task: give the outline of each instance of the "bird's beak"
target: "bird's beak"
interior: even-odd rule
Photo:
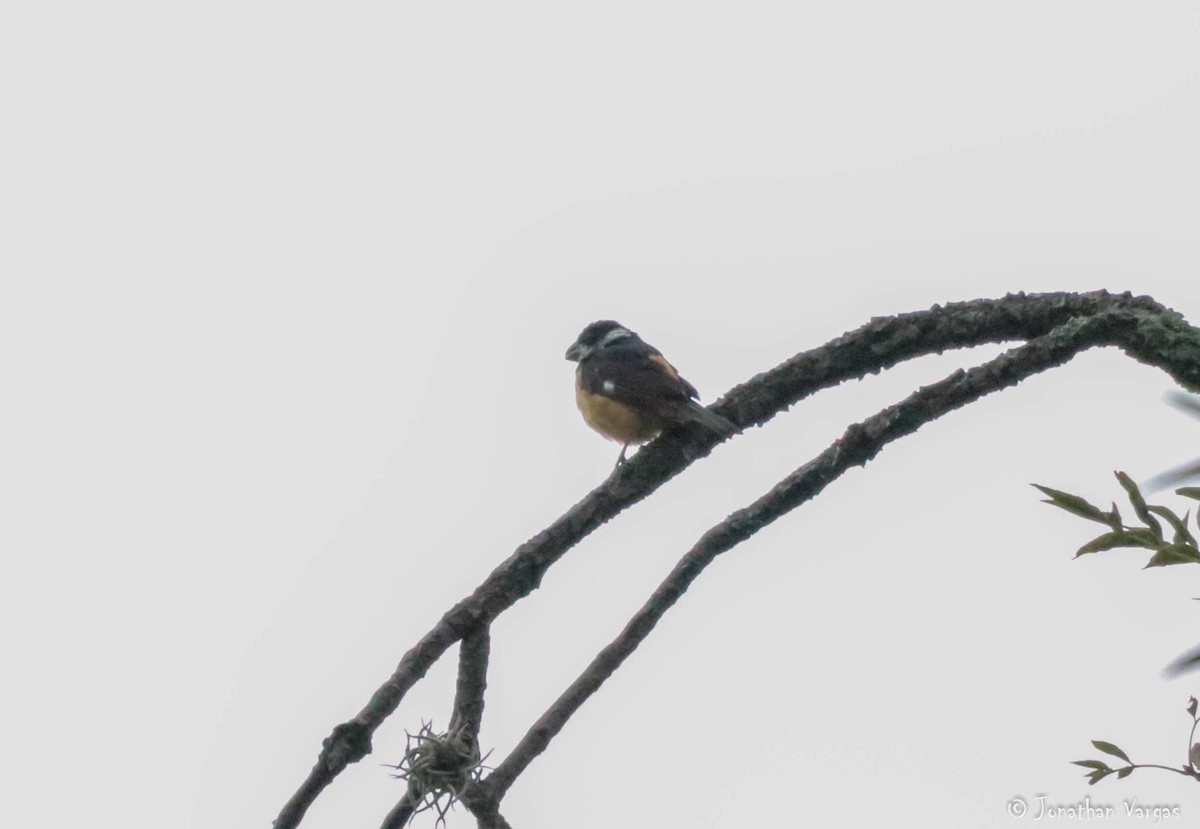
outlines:
[[[582,355],[583,349],[579,342],[575,342],[569,347],[565,353],[565,359],[578,362]]]

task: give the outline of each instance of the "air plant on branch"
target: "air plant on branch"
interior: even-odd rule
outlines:
[[[474,731],[465,725],[453,726],[446,732],[436,735],[430,722],[422,722],[421,728],[414,734],[406,731],[407,742],[404,756],[398,764],[388,767],[397,770],[392,776],[406,781],[408,785],[406,796],[413,809],[412,816],[433,808],[439,814],[435,825],[444,825],[447,814],[467,789],[480,780],[485,767]]]

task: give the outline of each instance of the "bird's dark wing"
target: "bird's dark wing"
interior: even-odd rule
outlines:
[[[602,349],[581,363],[581,381],[585,391],[610,398],[674,424],[699,423],[715,433],[726,436],[733,434],[738,430],[732,423],[700,406],[694,399],[699,394],[656,349],[640,342]]]
[[[640,410],[666,416],[691,398],[699,396],[694,387],[680,377],[673,367],[655,350],[643,344],[634,344],[638,347],[611,347],[603,349],[590,357],[581,365],[583,389],[589,392],[605,396]]]

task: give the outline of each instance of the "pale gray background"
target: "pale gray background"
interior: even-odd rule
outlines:
[[[662,348],[709,400],[756,373],[875,317],[1015,290],[1134,290],[1200,319],[1200,10],[1194,2],[1043,2],[673,3],[14,3],[0,12],[2,461],[5,791],[0,816],[5,826],[266,827],[303,778],[332,725],[352,715],[440,613],[607,474],[617,451],[579,421],[563,351],[587,321],[615,316]],[[1200,638],[1194,569],[1139,571],[1144,555],[1125,551],[1071,561],[1091,527],[1039,503],[1032,480],[1110,501],[1117,467],[1140,478],[1200,454],[1200,425],[1163,405],[1166,376],[1105,350],[930,425],[718,562],[515,786],[504,808],[515,827],[895,825],[1009,827],[1008,799],[1180,804],[1185,822],[1200,817],[1194,782],[1152,771],[1090,789],[1070,760],[1092,755],[1090,738],[1114,740],[1143,762],[1183,763],[1189,697],[1200,680],[1163,681],[1160,667]],[[502,756],[703,531],[827,445],[848,424],[997,348],[921,361],[820,395],[724,447],[569,553],[535,594],[497,622],[484,743]],[[311,811],[306,828],[375,826],[402,791],[378,764],[398,760],[405,728],[447,721],[453,652],[376,735],[376,753],[341,777]]]

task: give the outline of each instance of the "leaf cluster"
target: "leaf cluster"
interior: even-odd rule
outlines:
[[[1079,548],[1075,557],[1116,548],[1142,548],[1153,552],[1145,568],[1188,563],[1200,563],[1200,548],[1195,537],[1188,528],[1190,510],[1181,517],[1165,506],[1147,503],[1135,482],[1125,472],[1117,471],[1115,476],[1122,487],[1141,526],[1129,525],[1125,523],[1115,502],[1108,511],[1103,510],[1079,496],[1037,484],[1032,485],[1048,497],[1044,501],[1082,518],[1104,525],[1107,530]],[[1200,487],[1185,487],[1174,490],[1178,495],[1200,501]],[[1200,509],[1195,521],[1200,527]]]
[[[1071,763],[1092,770],[1084,776],[1089,779],[1089,785],[1093,785],[1115,772],[1120,780],[1131,774],[1135,766],[1125,752],[1115,745],[1106,741],[1093,740],[1092,745],[1101,752],[1124,760],[1128,765],[1116,769],[1112,768],[1105,762],[1101,760],[1085,760],[1073,761]]]
[[[1089,769],[1085,775],[1090,786],[1115,773],[1119,780],[1127,777],[1137,768],[1155,768],[1180,774],[1200,782],[1200,744],[1194,742],[1196,729],[1200,722],[1200,717],[1197,717],[1197,699],[1191,696],[1186,710],[1193,721],[1188,740],[1189,749],[1188,762],[1181,767],[1175,767],[1158,764],[1135,764],[1125,752],[1114,744],[1106,741],[1093,740],[1092,745],[1102,753],[1121,759],[1127,764],[1117,768],[1110,767],[1106,761],[1098,759],[1072,761],[1073,764]]]

